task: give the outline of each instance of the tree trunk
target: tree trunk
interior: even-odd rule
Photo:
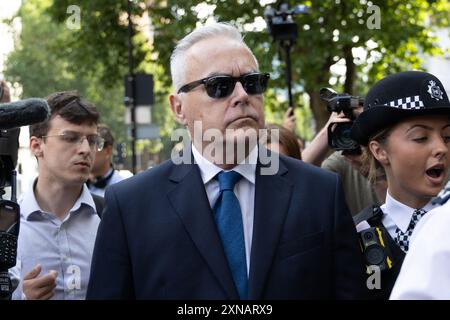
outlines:
[[[310,107],[314,117],[316,124],[315,131],[316,133],[320,131],[324,126],[328,120],[328,119],[330,115],[326,109],[326,103],[320,99],[319,90],[320,89],[318,86],[317,90],[307,90],[307,92],[310,98]]]
[[[352,52],[352,46],[347,45],[343,48],[344,52],[344,55],[346,63],[346,77],[344,87],[344,92],[349,94],[354,95],[355,90],[356,74],[356,67],[354,62],[354,58]]]

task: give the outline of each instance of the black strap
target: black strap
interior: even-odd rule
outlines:
[[[91,186],[101,189],[105,189],[109,182],[113,176],[115,171],[114,167],[111,164],[111,170],[106,177],[100,176],[95,177],[93,180],[88,180],[87,182],[88,188],[93,187]]]
[[[383,216],[383,212],[379,206],[378,205],[374,205],[365,208],[356,215],[353,218],[355,226],[356,225],[363,221],[368,221],[368,222],[371,226],[375,224],[377,225],[381,223],[381,219]]]
[[[104,202],[104,198],[95,194],[91,193],[92,196],[95,204],[97,214],[101,219],[102,210],[103,212]]]

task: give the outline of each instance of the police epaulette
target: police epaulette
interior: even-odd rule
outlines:
[[[374,205],[365,208],[359,213],[353,217],[354,223],[356,225],[363,221],[366,221],[371,225],[378,222],[382,218],[383,214],[383,212],[379,206],[378,205]]]
[[[441,205],[445,204],[450,198],[450,189],[446,188],[442,194],[442,195],[435,198],[432,202],[432,204],[436,204]]]

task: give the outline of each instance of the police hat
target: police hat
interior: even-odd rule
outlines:
[[[433,75],[425,72],[413,71],[408,71],[389,76],[377,82],[369,91],[365,99],[363,112],[358,116],[353,125],[351,131],[351,138],[362,145],[367,145],[370,137],[381,130],[397,123],[408,117],[414,116],[434,114],[445,114],[450,115],[450,104],[448,96],[440,80]]]

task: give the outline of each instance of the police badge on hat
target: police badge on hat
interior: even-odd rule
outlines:
[[[388,76],[377,82],[369,91],[366,97],[364,105],[364,110],[356,119],[351,130],[351,138],[362,145],[367,145],[371,136],[383,129],[392,126],[408,117],[424,115],[450,115],[450,102],[444,87],[439,79],[432,74],[420,71],[407,71]]]
[[[441,89],[437,84],[436,86],[436,82],[430,79],[427,92],[430,94],[431,98],[435,99],[438,101],[443,99],[443,93]]]

